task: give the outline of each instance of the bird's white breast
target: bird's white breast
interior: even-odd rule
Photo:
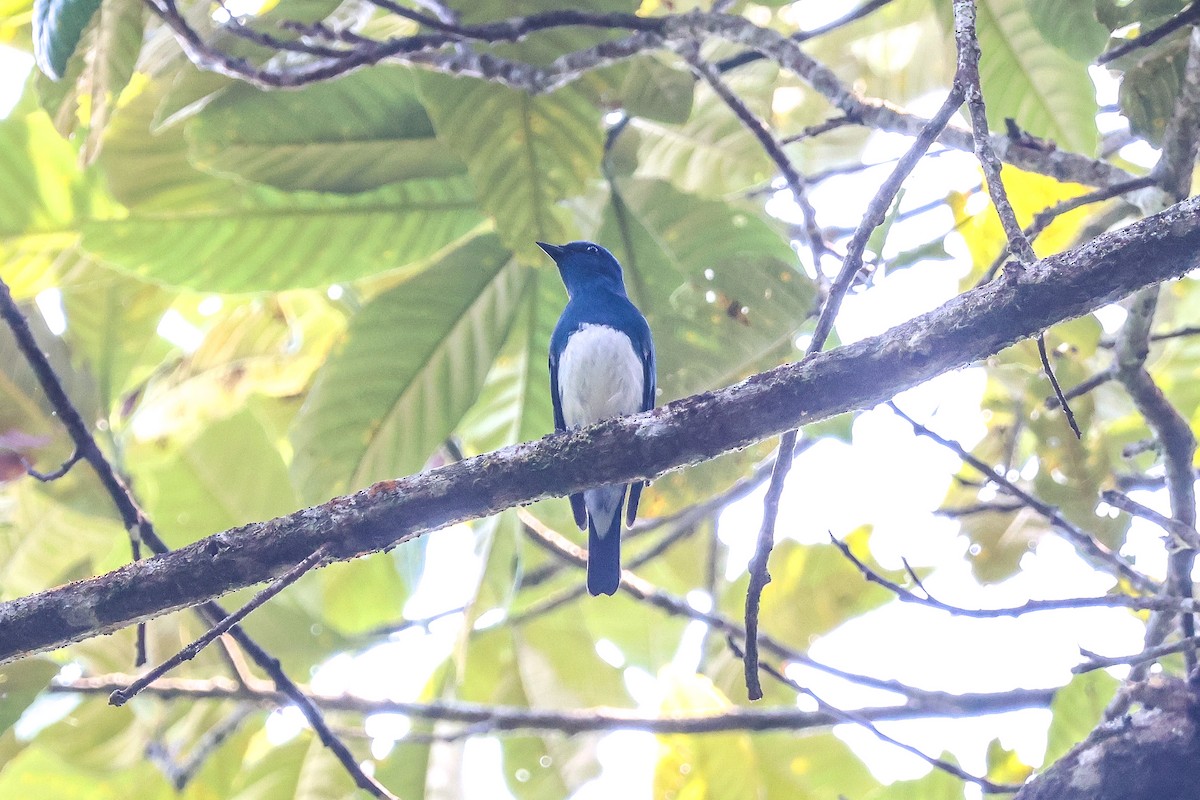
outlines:
[[[608,418],[641,411],[644,382],[643,365],[628,336],[612,327],[586,324],[570,336],[560,358],[558,372],[560,399],[564,422],[570,428],[580,427]]]

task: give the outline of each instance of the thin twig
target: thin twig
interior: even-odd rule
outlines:
[[[791,36],[792,41],[799,43],[827,34],[865,17],[893,1],[891,0],[870,0],[842,17],[810,30],[797,32]],[[719,62],[717,66],[722,73],[767,57],[757,51],[749,51]]]
[[[1125,656],[1103,656],[1080,647],[1081,654],[1090,660],[1072,667],[1072,673],[1079,674],[1118,665],[1148,665],[1166,656],[1178,653],[1194,653],[1200,646],[1200,638],[1190,637],[1176,642],[1149,647],[1139,653]]]
[[[797,732],[830,727],[840,721],[826,713],[800,710],[793,703],[783,707],[757,708],[732,707],[715,712],[673,716],[614,708],[544,709],[453,701],[409,702],[351,693],[325,694],[305,689],[308,698],[325,711],[368,715],[388,712],[418,719],[461,723],[472,727],[472,734],[493,735],[503,732],[550,731],[573,734],[619,730],[638,730],[660,733],[704,734],[731,731],[787,730]],[[855,713],[872,721],[973,716],[1031,708],[1047,708],[1055,691],[1016,689],[1002,692],[961,694],[939,693],[931,699],[856,709]],[[291,701],[262,681],[244,688],[226,679],[199,679],[167,678],[144,691],[144,695],[164,700],[239,702],[273,708]],[[48,690],[54,694],[106,695],[125,686],[131,678],[125,675],[97,675],[68,680],[55,678]]]
[[[673,616],[682,616],[705,623],[715,630],[743,641],[747,640],[746,629],[732,619],[716,611],[702,611],[693,607],[685,600],[666,592],[627,570],[622,570],[620,588],[634,598]],[[898,682],[845,671],[819,661],[778,641],[766,633],[759,632],[758,641],[761,649],[787,661],[798,663],[858,685],[890,691],[915,700],[935,702],[942,693],[927,691]],[[557,556],[581,568],[586,567],[586,551],[534,518],[530,518],[529,534],[542,540],[543,544]]]
[[[1194,526],[1187,525],[1178,519],[1168,517],[1134,500],[1123,493],[1115,490],[1104,490],[1100,497],[1110,505],[1117,509],[1149,521],[1162,528],[1182,545],[1194,549],[1200,549],[1200,535]]]
[[[762,592],[771,579],[768,561],[773,548],[775,524],[785,479],[791,466],[796,434],[794,430],[786,433],[781,437],[776,462],[763,504],[763,517],[753,556],[749,564],[749,581],[745,603],[745,651],[743,662],[745,679],[749,700],[760,700],[763,696],[758,670],[759,616]]]
[[[780,171],[795,202],[800,209],[805,229],[807,243],[812,253],[814,263],[819,271],[823,257],[831,252],[816,218],[816,212],[808,196],[807,184],[767,126],[723,80],[718,70],[710,63],[701,58],[697,48],[683,48],[681,53],[699,77],[706,82],[758,141],[764,151]]]
[[[1078,439],[1082,439],[1082,433],[1067,398],[1060,385],[1050,363],[1045,340],[1045,332],[1037,336],[1037,346],[1044,373],[1048,378],[1053,388],[1058,405],[1063,410],[1070,427]]]
[[[978,785],[987,794],[1015,793],[1021,786],[997,784],[985,778],[967,772],[955,764],[929,755],[918,748],[900,741],[881,731],[874,723],[857,712],[847,711],[831,705],[811,690],[785,675],[782,671],[767,663],[763,663],[762,669],[782,684],[811,699],[816,703],[819,709],[833,717],[865,729],[882,741],[893,745],[917,757],[934,767],[962,780]],[[734,639],[730,637],[727,641],[730,648],[736,656],[740,656],[739,649]]]
[[[156,555],[171,552],[138,504],[132,493],[103,454],[78,410],[67,396],[60,380],[34,338],[26,320],[14,301],[6,283],[0,279],[0,314],[13,332],[19,348],[32,368],[48,398],[84,460],[93,468],[118,511],[131,538],[131,545],[135,558],[140,555],[140,543],[145,543]],[[278,688],[294,700],[322,742],[331,750],[358,785],[378,798],[394,797],[381,784],[365,774],[345,745],[331,732],[317,708],[307,701],[297,686],[282,670],[278,662],[238,626],[228,632],[254,661],[274,679]],[[216,601],[208,600],[197,606],[198,612],[212,625],[230,615]],[[136,639],[143,648],[136,656],[139,667],[145,660],[143,631]]]
[[[56,469],[48,473],[42,473],[36,470],[29,461],[22,456],[19,456],[20,461],[24,467],[27,474],[32,477],[41,482],[51,482],[64,477],[75,464],[83,458],[77,446],[68,458]]]
[[[327,547],[323,545],[307,557],[256,594],[251,600],[216,624],[199,637],[172,656],[148,671],[124,689],[113,692],[109,699],[110,705],[121,706],[145,688],[177,666],[192,659],[215,639],[231,629],[247,616],[315,566],[326,555]]]
[[[896,406],[894,402],[888,402],[887,406],[910,425],[917,434],[932,440],[956,453],[958,457],[1042,516],[1085,552],[1142,591],[1155,592],[1159,587],[1155,581],[1136,570],[1120,556],[1061,515],[1057,510],[1019,487],[1000,472],[976,457],[955,441],[945,438],[913,419]]]
[[[891,580],[859,559],[845,543],[832,536],[832,541],[846,559],[856,567],[867,581],[878,585],[893,593],[900,601],[933,608],[957,616],[979,619],[1015,617],[1041,612],[1090,608],[1125,608],[1133,610],[1167,610],[1171,611],[1196,610],[1195,600],[1157,596],[1137,597],[1120,593],[1101,596],[1068,598],[1053,600],[1030,600],[1018,606],[977,609],[950,605],[934,598],[920,582],[910,567],[907,573],[921,591],[921,595]]]
[[[1102,385],[1116,378],[1116,370],[1110,368],[1098,372],[1065,392],[1059,389],[1068,400],[1085,395]],[[1056,393],[1055,397],[1046,398],[1045,405],[1048,409],[1060,408],[1060,400]]]
[[[1166,22],[1112,48],[1099,56],[1096,60],[1097,65],[1104,65],[1134,50],[1147,47],[1185,26],[1196,21],[1200,21],[1200,2],[1194,2]]]

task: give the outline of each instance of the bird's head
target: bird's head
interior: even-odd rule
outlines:
[[[605,248],[592,242],[584,241],[577,241],[562,245],[555,245],[542,242],[536,242],[556,263],[569,295],[573,296],[579,291],[587,287],[604,288],[625,295],[622,269],[616,258]]]

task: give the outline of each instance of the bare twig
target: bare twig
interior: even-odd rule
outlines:
[[[217,533],[156,559],[152,568],[142,563],[0,604],[6,635],[0,639],[0,662],[60,647],[269,579],[324,542],[333,542],[332,560],[345,560],[387,548],[447,526],[552,496],[562,496],[592,486],[651,478],[843,412],[872,406],[937,375],[985,358],[1060,321],[1079,315],[1147,285],[1175,278],[1200,265],[1200,198],[1194,198],[1042,261],[1018,279],[1005,278],[963,293],[939,307],[881,334],[756,375],[734,386],[676,400],[645,413],[609,420],[579,431],[556,434],[401,479],[384,481],[360,492],[271,520]],[[1135,586],[1143,587],[1148,579],[1134,572]]]
[[[1104,65],[1134,50],[1147,47],[1185,26],[1200,20],[1200,2],[1194,2],[1163,24],[1144,32],[1133,38],[1107,51],[1099,56],[1095,62],[1099,65]]]
[[[1068,402],[1068,397],[1063,391],[1051,366],[1045,341],[1045,336],[1044,332],[1037,336],[1037,346],[1044,373],[1049,379],[1055,394],[1058,407],[1062,408],[1071,429],[1079,440],[1083,437],[1073,412]]]
[[[745,648],[743,666],[749,700],[759,700],[763,697],[758,671],[759,617],[762,592],[771,579],[768,567],[769,556],[773,548],[775,524],[784,482],[792,462],[796,431],[789,431],[781,437],[776,462],[763,504],[763,516],[753,556],[749,564],[749,581],[745,604]]]
[[[814,263],[819,271],[824,256],[831,252],[816,218],[816,212],[808,196],[807,184],[768,127],[724,81],[716,68],[700,56],[696,47],[683,48],[682,53],[698,76],[706,82],[758,141],[764,151],[780,171],[795,202],[800,209],[805,228],[806,242],[812,253]]]
[[[746,630],[736,622],[718,612],[699,611],[681,598],[673,596],[627,570],[623,570],[620,588],[634,598],[674,616],[682,616],[702,622],[726,635],[748,642]],[[760,648],[782,659],[804,665],[853,683],[896,693],[914,700],[933,701],[938,693],[933,693],[897,682],[849,672],[815,660],[806,654],[789,647],[765,633],[760,632],[758,638]],[[586,552],[555,531],[534,518],[530,518],[529,534],[542,540],[543,545],[560,557],[581,568],[586,566]]]
[[[934,767],[962,780],[978,785],[986,793],[1013,793],[1021,787],[993,783],[987,779],[967,772],[953,763],[929,755],[914,746],[902,742],[881,731],[874,723],[857,712],[840,709],[828,703],[810,689],[799,684],[772,665],[763,663],[762,668],[773,678],[797,692],[813,700],[820,710],[841,721],[861,727],[883,741],[899,748],[917,757]],[[740,655],[735,639],[729,638],[728,643],[735,655]]]
[[[1134,569],[1127,561],[1065,518],[1055,509],[1022,489],[1001,473],[980,460],[956,442],[939,435],[901,411],[894,403],[889,402],[887,407],[911,425],[918,435],[924,436],[953,451],[965,462],[1045,518],[1057,529],[1094,559],[1142,591],[1155,591],[1159,588],[1156,582]]]
[[[718,712],[683,716],[665,716],[611,708],[557,709],[537,709],[458,702],[419,703],[360,696],[352,693],[318,694],[306,689],[306,696],[324,711],[364,714],[391,713],[421,719],[460,723],[473,726],[472,733],[484,735],[518,731],[555,731],[572,734],[618,730],[642,730],[657,733],[705,734],[728,731],[821,730],[843,721],[824,712],[803,711],[792,705],[781,708],[730,708]],[[871,721],[967,716],[1048,707],[1054,691],[1017,689],[1004,692],[956,695],[939,693],[935,698],[896,705],[856,709],[854,714]],[[247,688],[225,679],[204,680],[167,678],[144,691],[142,695],[168,701],[180,699],[195,700],[237,701],[267,707],[286,705],[291,700],[261,681]],[[67,681],[55,678],[48,690],[58,694],[109,694],[129,684],[130,675],[103,675]]]
[[[93,468],[120,514],[129,533],[136,562],[140,555],[139,544],[145,542],[157,555],[170,552],[128,488],[100,449],[77,409],[67,396],[57,375],[37,344],[22,313],[13,300],[7,284],[0,280],[0,315],[12,330],[21,351],[34,371],[48,398],[84,460]],[[316,708],[306,701],[303,695],[282,670],[279,663],[240,628],[235,627],[229,633],[258,665],[270,674],[281,691],[292,696],[324,744],[329,747],[358,785],[378,798],[391,798],[391,794],[376,781],[365,774],[345,745],[331,732]],[[208,600],[199,605],[199,610],[210,624],[215,624],[229,615],[217,602]],[[138,666],[145,662],[144,632],[139,632],[137,639],[139,646],[137,661]]]
[[[1113,507],[1130,514],[1145,519],[1162,528],[1169,534],[1176,539],[1179,545],[1195,549],[1200,549],[1200,536],[1195,527],[1187,525],[1178,519],[1165,516],[1143,504],[1139,503],[1121,492],[1114,490],[1105,490],[1101,495],[1102,499]]]
[[[235,733],[246,718],[257,710],[253,704],[243,703],[238,705],[225,717],[198,739],[191,750],[183,760],[177,762],[168,748],[161,743],[153,742],[147,747],[147,757],[162,770],[177,792],[181,792],[206,762],[229,737]]]
[[[1072,667],[1072,672],[1078,674],[1118,665],[1126,665],[1141,666],[1148,665],[1166,656],[1178,653],[1193,653],[1200,645],[1200,638],[1190,637],[1172,643],[1150,647],[1139,653],[1125,656],[1103,656],[1082,648],[1080,652],[1088,661]]]
[[[38,471],[21,455],[20,460],[25,469],[26,473],[30,476],[41,482],[51,482],[59,479],[65,476],[73,466],[81,460],[82,456],[77,446],[68,458],[56,469],[48,473],[43,473]]]
[[[1068,400],[1085,395],[1116,377],[1116,370],[1109,368],[1097,373],[1063,393]],[[1057,395],[1049,398],[1045,402],[1046,407],[1051,409],[1060,407],[1060,401]]]
[[[862,574],[865,579],[890,591],[901,601],[936,609],[957,616],[980,619],[1017,617],[1040,612],[1089,608],[1127,608],[1133,610],[1166,610],[1171,611],[1196,610],[1196,601],[1189,599],[1155,596],[1137,597],[1119,593],[1101,596],[1068,598],[1053,600],[1030,600],[1018,606],[977,609],[950,605],[934,598],[920,582],[915,573],[909,567],[909,575],[920,590],[920,594],[891,580],[869,566],[856,556],[845,543],[831,536],[832,541],[839,550]]]
[[[121,706],[153,682],[184,662],[192,659],[205,647],[218,637],[231,629],[247,616],[315,566],[325,556],[327,548],[322,546],[259,592],[246,604],[213,626],[201,636],[169,658],[147,672],[124,689],[113,692],[109,699],[110,705]]]

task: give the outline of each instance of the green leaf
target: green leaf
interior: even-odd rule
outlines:
[[[1076,744],[1084,740],[1102,719],[1104,710],[1113,697],[1120,683],[1104,670],[1095,670],[1073,677],[1071,682],[1057,692],[1051,704],[1052,717],[1048,733],[1044,765],[1052,764],[1062,757]]]
[[[307,192],[285,193],[262,186],[247,190],[240,203],[209,209],[158,213],[142,209],[118,220],[83,220],[83,247],[118,268],[158,283],[207,291],[240,292],[321,286],[398,269],[420,269],[422,261],[476,228],[480,222],[464,178],[415,180],[352,196]]]
[[[762,772],[755,756],[751,736],[743,731],[699,736],[676,734],[658,736],[660,755],[654,774],[653,790],[656,797],[752,799],[764,796],[761,785]],[[683,675],[666,670],[660,676],[664,698],[660,712],[664,717],[726,711],[732,704],[706,677],[699,675]]]
[[[0,121],[0,276],[8,283],[17,297],[27,297],[50,285],[61,255],[79,241],[74,221],[82,215],[106,215],[111,213],[112,205],[98,188],[94,177],[80,172],[76,148],[58,134],[49,118],[41,110]]]
[[[163,442],[135,443],[130,446],[127,458],[146,509],[165,539],[174,546],[193,541],[203,536],[250,522],[264,520],[292,511],[300,505],[291,486],[286,467],[273,441],[267,435],[262,424],[250,410],[243,410],[223,420],[211,424],[194,440],[175,446]]]
[[[1006,118],[1013,118],[1021,128],[1037,136],[1052,140],[1062,147],[1087,155],[1094,153],[1097,143],[1095,91],[1085,65],[1072,59],[1042,38],[1032,20],[1024,0],[982,0],[978,3],[977,31],[981,49],[980,73],[990,129],[1003,131]]]
[[[619,182],[603,218],[599,237],[621,260],[630,294],[646,316],[655,339],[659,375],[658,384],[665,400],[724,385],[743,377],[764,356],[786,346],[812,310],[816,293],[810,280],[798,269],[798,261],[786,238],[756,214],[722,202],[699,200],[682,194],[663,182],[632,179]]]
[[[1135,61],[1125,69],[1118,96],[1122,112],[1129,118],[1131,131],[1160,147],[1167,124],[1171,118],[1182,86],[1189,48],[1189,39],[1184,30],[1183,35],[1175,36],[1148,50],[1135,51]]]
[[[638,159],[639,176],[668,180],[680,190],[710,197],[723,197],[765,182],[775,173],[775,167],[754,136],[706,83],[695,87],[695,98],[689,119],[683,125],[668,125],[649,119],[636,118],[630,125],[641,137]],[[769,61],[762,61],[741,68],[726,76],[726,82],[746,103],[749,108],[763,118],[770,119],[772,86],[779,69]]]
[[[692,110],[696,81],[687,70],[673,68],[654,56],[648,55],[632,60],[622,83],[620,94],[625,112],[632,116],[656,120],[661,122],[680,124],[686,122]]]
[[[139,85],[139,90],[127,92],[106,130],[103,148],[95,162],[113,196],[127,207],[148,209],[160,214],[172,209],[182,212],[226,207],[238,202],[241,192],[235,182],[203,172],[189,161],[189,147],[185,135],[185,126],[164,124],[161,115],[187,116],[174,104],[181,104],[190,109],[202,106],[230,86],[231,80],[208,72],[189,70],[175,77],[168,74]]]
[[[120,395],[134,384],[147,378],[173,348],[156,333],[159,323],[175,296],[155,286],[87,262],[72,272],[71,283],[63,285],[62,299],[68,325],[66,335],[74,356],[83,362],[97,382],[102,408],[107,412],[112,411]]]
[[[121,525],[115,520],[80,511],[52,496],[33,480],[26,480],[8,493],[8,502],[12,503],[11,518],[0,524],[0,597],[7,600],[45,589],[70,580],[92,575],[111,553],[118,549],[127,560],[129,549],[127,537]],[[55,491],[63,491],[70,486],[54,486]],[[78,481],[72,473],[66,480]],[[64,542],[70,542],[70,548],[64,548]]]
[[[420,576],[429,537],[405,542],[391,551],[330,565],[319,572],[323,595],[322,617],[345,636],[359,635],[396,620],[401,614],[404,604]],[[362,602],[368,596],[371,602]]]
[[[807,800],[836,800],[866,796],[877,785],[869,772],[848,746],[832,734],[804,737],[801,743],[794,735],[786,733],[759,733],[752,738],[752,746],[761,769],[765,797],[801,797]]]
[[[866,796],[866,800],[962,800],[964,793],[962,780],[940,769],[934,768],[925,776],[917,780],[897,781]],[[947,753],[941,757],[952,762],[954,758],[949,758]]]
[[[878,607],[892,599],[890,591],[865,580],[857,568],[834,545],[800,545],[790,539],[777,543],[769,561],[773,580],[763,593],[761,616],[763,627],[784,641],[807,642],[832,630],[845,621]],[[866,531],[861,530],[847,537],[847,543],[859,558],[870,563]],[[727,596],[734,603],[745,595],[745,580],[732,584]]]
[[[198,347],[167,374],[150,382],[136,409],[136,426],[140,438],[166,437],[192,438],[211,421],[231,416],[246,405],[248,399],[257,395],[283,399],[288,417],[317,370],[345,326],[344,310],[334,306],[322,291],[294,291],[261,298],[224,298],[221,310],[209,318],[199,313],[195,296],[181,296],[172,309],[205,333]],[[282,439],[277,426],[267,413],[273,411],[260,403],[256,409],[272,438]]]
[[[561,242],[576,237],[561,202],[582,192],[589,180],[598,177],[603,145],[598,110],[576,87],[567,87],[548,95],[534,97],[487,81],[449,77],[428,73],[420,78],[421,93],[440,139],[466,164],[481,203],[494,220],[505,245],[522,257],[533,258],[538,252],[534,240]]]
[[[1076,60],[1088,65],[1103,51],[1109,40],[1109,29],[1098,20],[1096,0],[1024,0],[1031,19],[1046,41]]]
[[[294,92],[266,91],[244,84],[232,85],[187,124],[187,134],[193,163],[215,174],[268,184],[284,190],[311,190],[348,193],[366,191],[392,182],[461,174],[466,167],[434,138],[433,126],[416,95],[411,72],[407,68],[385,65],[353,73],[335,81],[313,84]]]
[[[47,658],[36,657],[24,659],[0,668],[0,734],[6,731],[14,724],[59,671],[59,666]]]
[[[88,130],[83,149],[84,161],[90,163],[99,151],[101,139],[122,92],[131,79],[141,49],[145,24],[143,4],[138,0],[105,0],[96,16],[95,37],[83,74],[81,85],[90,96]]]
[[[67,63],[79,43],[85,28],[100,5],[100,0],[35,0],[33,8],[34,52],[39,68],[51,78],[60,79],[65,74]]]
[[[292,439],[296,450],[293,473],[303,497],[315,501],[378,481],[418,472],[474,402],[515,317],[527,277],[527,271],[516,264],[494,235],[476,239],[451,253],[421,275],[373,299],[352,319],[343,347],[332,356],[322,370],[294,427]]]

